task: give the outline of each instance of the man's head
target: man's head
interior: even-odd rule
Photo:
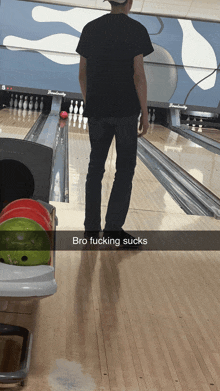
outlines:
[[[127,14],[129,13],[133,3],[133,0],[125,0],[125,2],[121,4],[115,2],[110,0],[108,0],[110,3],[112,7],[112,12],[110,13],[122,13]]]

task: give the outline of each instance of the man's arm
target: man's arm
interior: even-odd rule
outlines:
[[[139,100],[143,115],[148,115],[147,100],[147,82],[145,74],[143,56],[143,54],[141,54],[134,57],[134,82],[136,90]]]
[[[82,56],[80,56],[80,60],[79,75],[79,81],[83,97],[85,103],[86,105],[86,97],[87,79],[87,59]]]

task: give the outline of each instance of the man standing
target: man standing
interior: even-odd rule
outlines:
[[[109,201],[103,237],[133,239],[133,237],[124,231],[122,227],[125,221],[129,207],[137,154],[137,138],[147,133],[148,126],[147,89],[147,83],[144,68],[143,58],[154,51],[147,29],[140,23],[128,17],[129,12],[134,0],[119,0],[109,1],[113,7],[111,12],[87,24],[83,29],[76,52],[80,54],[80,65],[79,80],[85,103],[84,117],[88,117],[89,133],[91,148],[90,160],[86,183],[85,234],[85,238],[98,237],[101,229],[101,183],[105,170],[105,164],[110,146],[115,134],[117,156],[115,177]],[[137,133],[139,115],[142,109],[139,129],[141,133]]]

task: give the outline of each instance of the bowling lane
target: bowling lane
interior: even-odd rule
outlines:
[[[69,125],[69,200],[72,206],[79,211],[80,219],[81,222],[85,212],[85,185],[88,168],[90,153],[90,148],[88,126],[85,131],[80,127],[77,120],[75,128],[72,121]],[[140,212],[146,210],[166,213],[186,215],[180,207],[172,198],[166,190],[142,162],[137,157],[137,163],[134,176],[131,200],[130,205],[130,211]],[[114,179],[116,158],[115,137],[113,139],[105,165],[105,171],[102,183],[102,209],[107,207]],[[102,216],[102,227],[104,227],[104,216]],[[84,229],[81,225],[77,228]]]
[[[42,300],[35,306],[29,304],[11,301],[7,309],[0,312],[0,322],[25,327],[33,331],[33,343],[31,355],[30,369],[24,391],[54,391],[70,389],[100,391],[142,391],[146,389],[158,391],[164,390],[177,391],[210,389],[210,379],[213,372],[217,381],[220,375],[216,359],[219,353],[219,348],[216,344],[216,338],[219,334],[219,261],[219,252],[212,251],[56,251],[56,267],[55,276],[58,289],[56,294]],[[161,198],[154,199],[163,190],[162,199],[166,197],[166,192],[141,162],[138,158],[133,184],[131,203],[124,230],[198,230],[217,231],[219,223],[214,218],[186,215],[180,210],[167,208],[167,212],[159,211]],[[58,219],[57,231],[82,230],[85,214],[85,180],[87,172],[90,151],[88,130],[69,125],[69,157],[70,203],[49,202],[55,206]],[[115,142],[113,141],[106,163],[106,170],[103,180],[102,215],[105,216],[107,201],[107,197],[110,193],[115,169]],[[173,363],[170,357],[170,351],[174,358]]]
[[[220,172],[219,168],[220,164],[220,156],[209,151],[203,148],[197,144],[161,125],[151,125],[150,128],[144,138],[150,142],[173,161],[204,186],[219,198],[220,198]]]
[[[0,137],[4,138],[8,138],[23,139],[27,134],[38,118],[41,114],[41,112],[28,110],[23,110],[15,108],[6,108],[0,111]]]
[[[71,115],[68,120],[69,129],[69,200],[72,206],[77,209],[82,217],[85,212],[85,185],[90,153],[89,133],[88,124],[80,123],[78,117],[75,125]],[[130,205],[130,211],[137,211],[145,210],[185,215],[185,213],[180,207],[172,198],[166,190],[141,161],[137,157],[137,164],[134,177],[132,195]],[[42,112],[6,108],[0,111],[0,128],[1,130],[0,137],[23,139]],[[107,208],[115,173],[116,154],[115,143],[115,137],[111,145],[105,167],[106,171],[102,183],[102,207]],[[84,228],[80,225],[79,230]]]
[[[202,132],[199,128],[196,127],[194,132],[213,140],[220,143],[220,131],[219,129],[211,128],[202,128]]]

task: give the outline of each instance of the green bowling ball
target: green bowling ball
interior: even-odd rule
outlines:
[[[50,259],[50,241],[46,231],[35,221],[27,218],[12,218],[0,224],[0,261],[7,264],[21,266],[28,266],[47,265]]]

